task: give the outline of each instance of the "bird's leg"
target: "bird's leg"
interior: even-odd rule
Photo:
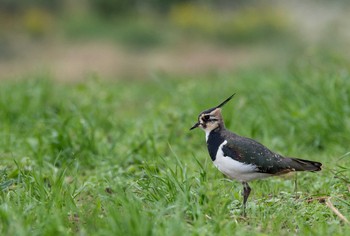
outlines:
[[[243,216],[246,216],[246,212],[245,211],[246,207],[246,203],[251,191],[251,189],[247,182],[242,182],[243,186],[243,194],[242,192],[243,198]]]

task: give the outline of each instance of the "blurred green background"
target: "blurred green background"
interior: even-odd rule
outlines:
[[[29,73],[50,72],[55,79],[62,81],[80,81],[97,72],[102,78],[115,80],[128,78],[141,79],[149,78],[155,73],[162,72],[180,75],[189,74],[204,74],[215,71],[232,71],[242,68],[261,66],[276,68],[281,67],[301,56],[314,56],[349,60],[350,19],[346,16],[350,8],[347,1],[306,1],[202,0],[117,0],[63,0],[0,0],[0,79],[18,78]]]

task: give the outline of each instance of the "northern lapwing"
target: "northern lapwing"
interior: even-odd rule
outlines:
[[[297,158],[285,157],[270,150],[266,147],[258,142],[252,139],[240,136],[227,130],[221,113],[221,108],[236,94],[233,94],[218,106],[201,112],[198,117],[198,122],[193,125],[190,130],[199,127],[205,131],[207,147],[210,156],[215,166],[225,175],[231,179],[237,180],[243,184],[243,215],[245,216],[246,203],[251,191],[248,182],[254,180],[288,173],[296,171],[309,171],[313,172],[321,170],[322,163]]]

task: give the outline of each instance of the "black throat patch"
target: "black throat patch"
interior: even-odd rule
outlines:
[[[214,160],[215,162],[217,152],[219,147],[225,140],[220,134],[221,133],[217,130],[212,130],[214,131],[211,131],[208,137],[207,144],[208,149],[210,156],[213,162]]]

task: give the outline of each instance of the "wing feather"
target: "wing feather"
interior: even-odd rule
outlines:
[[[228,156],[237,161],[242,162],[247,164],[251,164],[256,166],[256,170],[257,172],[273,174],[284,173],[289,172],[294,170],[290,163],[289,158],[285,158],[278,154],[273,152],[263,145],[258,142],[254,140],[236,135],[232,136],[232,133],[226,144],[223,147],[223,152],[225,156]]]

